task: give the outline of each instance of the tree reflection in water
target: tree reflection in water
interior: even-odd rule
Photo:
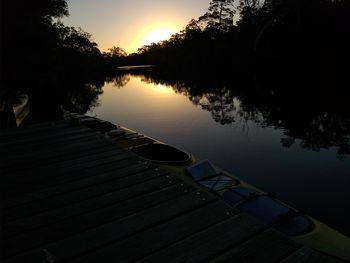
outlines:
[[[119,88],[121,88],[128,84],[130,80],[130,74],[123,74],[121,75],[117,75],[113,77],[107,77],[106,80],[107,83],[112,83],[113,86]]]
[[[68,95],[63,106],[64,109],[72,112],[79,113],[83,114],[93,109],[94,108],[99,106],[99,104],[98,100],[99,96],[103,94],[103,89],[102,91],[103,83],[94,84],[86,83],[79,89],[76,89],[71,91],[67,93]]]
[[[289,147],[298,142],[302,148],[314,151],[336,147],[340,160],[350,153],[350,112],[341,92],[334,91],[325,92],[321,89],[316,91],[312,89],[306,91],[298,88],[290,89],[291,85],[287,83],[283,88],[277,85],[262,84],[258,82],[247,84],[246,79],[230,81],[226,81],[221,78],[206,79],[190,77],[181,77],[149,70],[145,72],[131,72],[119,75],[108,80],[118,87],[126,85],[132,75],[141,77],[142,81],[151,84],[171,86],[175,92],[186,95],[193,104],[199,106],[204,110],[209,111],[214,121],[223,125],[229,125],[235,122],[242,122],[244,128],[249,121],[254,121],[262,127],[272,127],[284,130],[284,135],[280,143],[285,147]]]

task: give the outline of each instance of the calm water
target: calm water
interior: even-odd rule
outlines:
[[[252,119],[250,113],[245,112],[241,99],[228,94],[224,89],[218,90],[213,87],[216,92],[198,92],[194,96],[181,82],[175,85],[156,84],[150,78],[134,75],[125,75],[104,83],[103,94],[99,96],[98,103],[88,114],[95,116],[132,129],[192,153],[201,158],[210,160],[214,163],[246,181],[262,189],[276,194],[282,199],[336,228],[350,235],[350,217],[349,212],[350,190],[350,156],[346,154],[340,154],[339,147],[331,144],[317,143],[325,146],[315,150],[315,146],[306,141],[300,136],[290,137],[293,131],[283,128],[283,124],[277,126],[264,124],[264,116],[256,110]],[[281,119],[276,123],[283,123]]]

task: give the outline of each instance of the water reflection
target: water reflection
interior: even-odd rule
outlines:
[[[105,75],[90,76],[88,79],[81,76],[72,74],[72,76],[67,77],[64,81],[64,85],[57,87],[55,86],[49,89],[46,84],[37,85],[33,89],[34,84],[31,84],[28,88],[28,92],[30,104],[30,111],[28,115],[23,121],[22,125],[30,125],[30,124],[43,122],[62,119],[63,115],[63,110],[66,110],[83,114],[94,108],[99,106],[98,99],[103,93],[103,88],[105,84]]]
[[[104,83],[100,83],[98,84],[84,84],[81,88],[69,91],[62,105],[64,109],[69,111],[83,114],[92,109],[96,107],[100,106],[98,100],[99,96],[103,94],[102,88],[104,85]]]
[[[136,72],[125,72],[110,78],[104,83],[103,92],[98,101],[100,105],[91,109],[88,113],[117,124],[122,125],[189,152],[202,159],[207,159],[244,180],[266,191],[275,193],[282,199],[340,230],[350,235],[349,215],[344,215],[343,211],[349,208],[350,188],[349,173],[350,169],[349,146],[349,112],[345,102],[347,97],[340,94],[322,94],[316,91],[291,89],[292,85],[285,83],[283,93],[278,85],[262,84],[259,79],[222,76],[220,77],[206,74],[196,77],[192,73],[187,76],[178,76],[153,69],[143,72]]]
[[[122,74],[120,75],[116,75],[113,77],[107,77],[106,80],[107,83],[111,83],[114,87],[121,88],[128,84],[130,80],[130,75],[128,74]]]
[[[121,74],[106,80],[119,88],[128,84],[131,76],[140,77],[142,82],[165,88],[172,88],[176,93],[185,95],[193,104],[199,106],[204,110],[210,112],[213,120],[222,125],[230,125],[238,120],[244,128],[248,121],[253,121],[263,127],[272,127],[284,130],[284,135],[281,139],[281,146],[290,147],[297,143],[304,149],[315,151],[336,147],[339,159],[350,154],[350,113],[341,94],[333,94],[331,99],[328,93],[324,94],[311,91],[298,94],[298,90],[291,91],[287,82],[284,89],[271,85],[260,86],[256,83],[245,82],[238,79],[231,81],[215,78],[200,80],[196,83],[196,78],[189,79],[185,77],[171,76],[155,71],[148,70],[144,72]]]

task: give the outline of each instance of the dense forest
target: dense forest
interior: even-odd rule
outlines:
[[[154,64],[170,75],[188,74],[202,76],[204,72],[215,78],[226,78],[255,83],[252,87],[254,91],[267,89],[262,94],[275,93],[285,97],[302,92],[305,98],[311,99],[318,92],[332,99],[335,88],[342,91],[343,82],[347,77],[346,66],[350,58],[350,2],[343,0],[311,0],[307,1],[295,0],[212,0],[206,13],[196,19],[192,19],[182,31],[175,34],[168,40],[141,47],[136,53],[128,55],[119,47],[113,47],[107,52],[101,52],[93,41],[91,35],[79,28],[67,27],[59,20],[68,14],[67,0],[41,0],[35,1],[17,0],[15,1],[1,1],[1,101],[9,101],[19,92],[28,93],[31,99],[31,115],[33,120],[40,121],[62,117],[62,107],[69,110],[84,112],[95,103],[107,75],[117,66],[126,65]],[[325,87],[326,82],[332,90],[332,94]]]
[[[1,1],[1,83],[0,98],[1,104],[11,104],[18,92],[29,94],[31,107],[28,122],[32,121],[36,122],[53,119],[58,119],[62,117],[62,107],[79,111],[85,111],[89,108],[90,102],[95,100],[101,89],[105,79],[106,72],[115,65],[115,56],[121,56],[113,50],[103,53],[97,48],[97,44],[92,41],[91,35],[80,28],[68,27],[63,24],[60,19],[68,14],[67,0],[41,0],[35,1],[17,0],[15,1]],[[87,98],[91,98],[89,103]]]
[[[350,44],[350,2],[342,0],[312,0],[308,1],[296,0],[267,0],[263,2],[258,0],[212,0],[206,14],[196,19],[191,20],[184,30],[174,35],[168,40],[141,47],[138,52],[129,56],[128,61],[133,64],[153,64],[176,70],[200,70],[251,73],[273,74],[277,71],[288,76],[294,76],[298,73],[310,75],[311,68],[316,74],[323,73],[344,73],[344,66],[349,61],[350,55],[348,48]]]

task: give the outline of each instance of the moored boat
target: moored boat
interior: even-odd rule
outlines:
[[[17,127],[19,127],[28,114],[29,114],[30,108],[29,100],[29,96],[25,94],[21,94],[16,98],[13,108],[16,120]]]

